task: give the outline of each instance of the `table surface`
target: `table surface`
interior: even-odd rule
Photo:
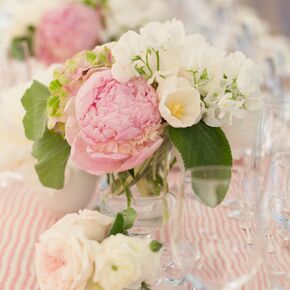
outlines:
[[[6,188],[0,188],[0,290],[39,290],[35,274],[34,263],[34,246],[41,234],[60,218],[60,216],[55,215],[44,209],[38,202],[35,193],[32,189],[20,182],[9,184]],[[245,288],[247,290],[263,290],[268,289],[266,283],[265,274],[262,269],[252,281],[250,285]],[[236,224],[230,225],[225,225],[224,213],[222,207],[215,217],[209,217],[204,226],[210,223],[210,218],[219,218],[224,226],[228,226],[233,235],[237,235]],[[244,235],[241,230],[241,235]]]

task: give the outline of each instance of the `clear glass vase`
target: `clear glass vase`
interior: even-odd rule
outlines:
[[[162,192],[158,195],[154,195],[146,196],[142,195],[135,185],[132,189],[132,195],[131,207],[135,209],[137,213],[137,217],[134,226],[130,229],[129,234],[136,236],[151,236],[154,232],[156,230],[161,227],[163,223],[167,218],[169,209],[174,205],[175,199],[174,194],[167,192],[169,193]],[[119,195],[113,195],[109,187],[104,180],[102,183],[102,197],[99,209],[103,213],[107,215],[114,216],[118,213],[126,209],[128,205],[127,203],[127,199],[125,194]]]

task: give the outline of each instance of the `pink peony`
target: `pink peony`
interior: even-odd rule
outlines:
[[[72,147],[72,159],[82,170],[95,175],[106,173],[119,172],[131,169],[141,164],[155,152],[160,147],[162,140],[160,136],[161,118],[158,108],[157,95],[153,88],[142,78],[136,78],[124,83],[120,83],[113,78],[110,69],[106,69],[94,73],[80,88],[75,98],[71,98],[70,105],[66,108],[69,116],[66,126],[66,138]]]
[[[71,57],[79,51],[92,48],[99,43],[101,39],[102,23],[101,15],[98,10],[94,10],[81,4],[69,4],[59,8],[47,11],[43,17],[37,29],[35,45],[36,57],[48,64],[56,62],[62,62]]]

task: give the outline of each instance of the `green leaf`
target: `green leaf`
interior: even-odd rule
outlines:
[[[168,128],[168,133],[171,141],[181,155],[186,169],[190,169],[199,166],[211,166],[213,165],[232,166],[232,157],[230,147],[227,139],[221,128],[208,127],[204,122],[200,122],[192,127],[184,128],[174,128],[170,126]],[[206,190],[198,190],[194,188],[195,192],[206,205],[213,207],[217,206],[224,198],[228,190],[228,186],[225,186],[217,191],[218,196],[215,201],[208,199]]]
[[[134,180],[135,178],[135,174],[134,169],[130,169],[129,171],[128,169],[128,172]]]
[[[25,33],[21,36],[13,38],[11,44],[10,49],[10,53],[12,57],[17,59],[20,60],[24,60],[26,56],[32,55],[34,54],[33,47],[33,41],[35,33],[35,27],[30,25],[26,27],[26,29]]]
[[[26,137],[31,140],[37,140],[43,137],[46,128],[47,120],[46,110],[47,100],[50,94],[48,88],[44,85],[37,81],[33,81],[31,87],[27,89],[22,98],[22,103],[26,111],[23,121],[25,132]]]
[[[149,286],[146,284],[148,283],[142,282],[140,289],[141,290],[151,290]]]
[[[127,230],[131,228],[134,224],[137,214],[135,210],[133,208],[129,208],[117,214],[114,222],[111,228],[109,235],[115,235],[120,233],[121,234],[126,234]]]
[[[37,173],[40,181],[44,186],[56,189],[61,189],[64,185],[64,175],[65,169],[70,152],[70,146],[62,136],[61,134],[51,131],[46,130],[46,131],[41,139],[34,142],[32,154],[38,161],[35,167]]]
[[[154,252],[159,252],[160,250],[163,246],[161,243],[155,240],[152,240],[149,246],[153,253]]]

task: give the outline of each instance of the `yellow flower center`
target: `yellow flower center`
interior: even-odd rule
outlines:
[[[177,118],[181,118],[182,117],[184,113],[184,109],[183,105],[179,104],[168,104],[168,108],[170,109],[172,115]]]

